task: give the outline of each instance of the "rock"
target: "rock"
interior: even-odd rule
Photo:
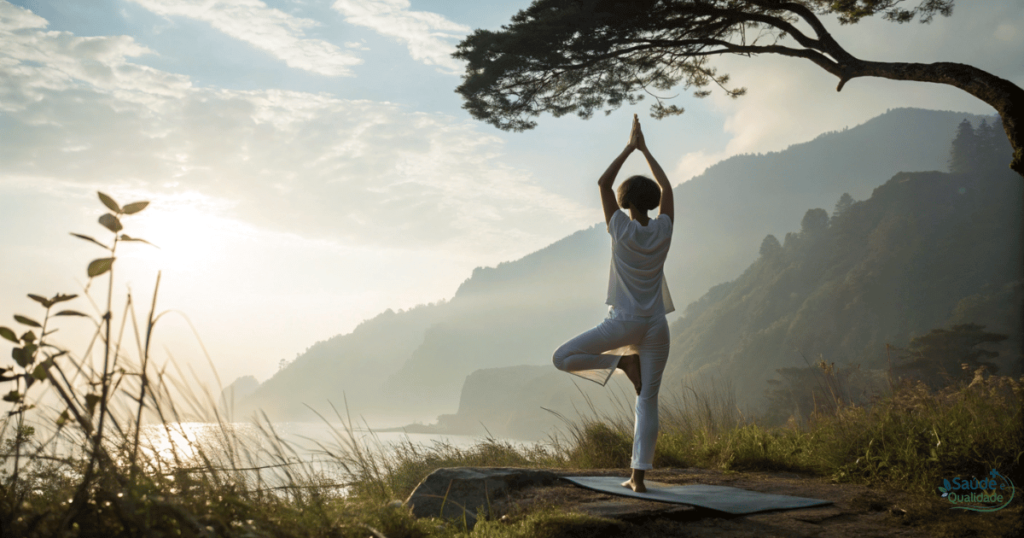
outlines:
[[[224,413],[228,414],[232,414],[238,402],[250,396],[258,389],[260,384],[255,377],[250,375],[240,377],[222,390],[219,401],[220,410]]]
[[[503,505],[509,492],[527,487],[553,485],[559,478],[549,471],[512,468],[486,468],[461,467],[438,469],[425,478],[415,489],[405,502],[415,517],[436,517],[461,519],[465,516],[467,527],[472,530],[476,522],[478,512],[493,513],[496,505]]]

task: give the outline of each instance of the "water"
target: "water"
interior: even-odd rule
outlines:
[[[462,450],[471,448],[484,440],[481,436],[392,432],[347,431],[340,424],[333,427],[320,423],[284,422],[262,427],[252,423],[230,423],[224,424],[193,422],[143,426],[141,445],[143,451],[156,465],[156,472],[169,475],[173,469],[204,469],[208,467],[199,455],[199,448],[219,468],[245,469],[234,475],[260,489],[281,489],[298,479],[314,478],[321,483],[340,484],[346,480],[345,470],[338,460],[351,459],[355,448],[380,461],[393,451],[396,445],[412,445],[423,452],[445,445]],[[519,446],[530,446],[533,442],[517,440],[503,440]]]
[[[261,428],[251,423],[230,423],[222,425],[216,423],[184,422],[165,425],[145,425],[142,429],[143,437],[151,444],[154,451],[168,457],[175,450],[189,458],[195,454],[194,446],[221,446],[227,430],[239,439],[265,449],[271,449],[270,437],[276,436],[287,442],[288,446],[295,449],[298,454],[310,456],[328,450],[334,451],[348,447],[354,441],[366,448],[376,449],[409,443],[428,448],[438,443],[445,443],[460,449],[468,449],[485,440],[482,436],[393,432],[373,432],[362,430],[346,431],[341,425],[329,426],[325,424],[294,422],[274,423],[271,428]],[[517,445],[531,444],[530,440],[508,440]]]

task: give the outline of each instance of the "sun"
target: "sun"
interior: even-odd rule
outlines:
[[[122,216],[123,234],[147,242],[119,241],[116,254],[119,259],[125,261],[120,266],[136,264],[140,268],[179,272],[208,274],[215,272],[245,229],[244,225],[224,215],[225,205],[198,193],[187,193],[173,196],[159,195],[153,197],[154,201],[144,210],[137,214]]]

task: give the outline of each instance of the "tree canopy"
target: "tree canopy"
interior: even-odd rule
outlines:
[[[966,118],[958,126],[950,149],[949,170],[953,173],[979,173],[990,174],[999,172],[1007,154],[1013,153],[1005,138],[993,128],[983,119],[976,130]]]
[[[843,193],[835,205],[834,210],[830,219],[830,223],[834,221],[841,216],[853,205],[854,201],[852,197],[849,193]]]
[[[801,222],[801,232],[805,234],[812,234],[817,233],[827,228],[829,224],[829,214],[823,209],[817,208],[807,210]]]
[[[957,173],[962,173],[972,169],[977,157],[977,137],[974,129],[969,120],[965,119],[958,126],[957,132],[951,145],[950,153],[949,168],[950,172]]]
[[[898,375],[916,377],[934,387],[940,387],[955,379],[969,380],[975,370],[982,366],[988,368],[990,372],[996,372],[999,368],[989,360],[999,356],[999,352],[983,349],[977,346],[999,342],[1008,339],[1007,335],[986,332],[983,325],[968,323],[953,326],[948,329],[935,329],[924,335],[913,338],[906,349],[897,348],[897,359],[894,369]]]
[[[774,235],[770,234],[763,239],[759,252],[762,257],[768,257],[773,255],[782,251],[782,246],[778,240]]]
[[[533,118],[545,112],[558,116],[574,113],[585,119],[601,108],[607,113],[625,103],[636,104],[648,93],[657,99],[650,112],[655,119],[683,113],[683,109],[652,92],[666,92],[680,85],[702,98],[716,85],[732,98],[745,94],[745,88],[731,88],[728,75],[717,72],[711,61],[721,54],[777,54],[809,60],[839,79],[837,91],[853,78],[868,76],[939,83],[955,86],[992,105],[1001,115],[1003,127],[1015,151],[1011,168],[1023,175],[1024,90],[1010,82],[969,65],[941,62],[929,64],[867,61],[852,56],[832,37],[819,17],[836,15],[841,24],[853,24],[873,15],[895,23],[930,22],[936,15],[951,16],[955,0],[920,0],[911,7],[897,0],[537,0],[498,31],[477,30],[460,43],[454,56],[467,62],[463,83],[456,89],[465,99],[464,107],[476,118],[505,130],[522,131],[537,125]],[[810,32],[801,31],[801,23],[810,28]]]

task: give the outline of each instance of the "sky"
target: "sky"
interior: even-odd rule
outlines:
[[[104,251],[68,234],[75,231],[108,243],[110,234],[95,221],[104,212],[95,191],[103,191],[121,203],[150,200],[148,209],[124,219],[125,233],[152,242],[119,245],[114,287],[116,320],[129,293],[140,322],[150,307],[159,270],[158,311],[168,311],[156,328],[158,351],[212,381],[214,368],[223,385],[244,374],[264,380],[315,342],[345,333],[381,312],[449,299],[474,268],[519,258],[602,219],[596,180],[626,143],[633,112],[640,115],[649,147],[677,185],[730,155],[777,151],[825,132],[858,125],[892,108],[912,106],[993,115],[994,109],[956,88],[933,84],[856,78],[837,94],[835,78],[807,61],[782,57],[722,58],[715,64],[749,94],[732,100],[718,92],[699,100],[681,90],[672,102],[686,109],[685,115],[657,121],[647,117],[649,100],[589,119],[540,117],[538,128],[522,133],[503,132],[470,118],[455,90],[464,66],[450,56],[457,42],[476,28],[497,29],[529,1],[405,0],[100,0],[82,2],[0,1],[0,325],[14,326],[13,314],[41,317],[41,309],[25,294],[85,293],[87,264]],[[855,56],[872,61],[965,62],[1024,86],[1024,15],[1019,0],[961,1],[950,18],[900,25],[870,19],[849,27],[826,21],[836,38]],[[55,341],[74,350],[85,350],[94,325],[86,319],[63,318]],[[91,314],[103,310],[106,280],[91,283],[89,297],[81,296],[68,306]],[[636,156],[625,164],[622,175],[647,172]]]

